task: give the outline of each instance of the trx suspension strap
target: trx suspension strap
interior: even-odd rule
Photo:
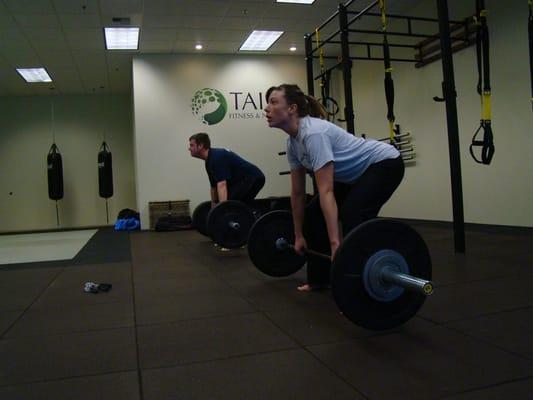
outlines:
[[[529,36],[529,46],[530,66],[530,70],[531,90],[531,96],[530,100],[532,103],[532,111],[533,109],[533,0],[528,0],[529,8],[528,30]]]
[[[490,75],[489,50],[489,38],[486,20],[486,12],[484,0],[476,0],[476,15],[475,19],[476,25],[476,48],[478,75],[477,91],[480,96],[482,109],[480,125],[473,137],[469,150],[471,155],[476,162],[482,164],[489,165],[493,157],[495,151],[495,147],[493,141],[493,134],[491,126],[491,98]],[[474,147],[481,147],[481,155],[479,159],[474,153]],[[481,130],[483,133],[483,140],[476,139]]]
[[[392,77],[392,69],[390,59],[390,52],[386,34],[387,28],[387,24],[385,6],[385,0],[380,0],[379,5],[381,13],[381,17],[383,36],[383,53],[385,73],[384,83],[387,106],[387,117],[389,125],[389,133],[390,143],[394,144],[395,140],[394,139],[395,134],[394,129],[395,116],[394,115],[394,85]]]
[[[320,80],[321,98],[321,102],[327,114],[327,121],[334,121],[335,115],[338,113],[339,109],[338,103],[334,99],[329,96],[330,89],[331,69],[326,71],[324,60],[323,48],[320,44],[319,35],[319,31],[317,28],[315,31],[317,49],[320,45],[319,52],[319,58],[321,78]],[[329,108],[329,104],[333,107],[331,111]]]
[[[327,83],[324,61],[323,48],[324,47],[320,46],[319,31],[318,29],[315,30],[316,44],[317,48],[319,48],[319,61],[321,77],[320,80],[320,87],[322,100],[322,104],[326,109],[327,105],[326,104],[325,87],[330,85],[328,81]],[[328,86],[327,91],[329,92],[329,87]],[[329,121],[329,114],[328,119]]]

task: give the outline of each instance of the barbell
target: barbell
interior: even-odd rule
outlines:
[[[209,212],[207,216],[206,228],[209,235],[215,243],[224,248],[231,249],[238,248],[244,246],[247,242],[249,232],[256,219],[253,211],[245,204],[239,201],[229,200],[218,204],[213,208]]]
[[[229,200],[218,204],[211,209],[211,201],[202,202],[195,208],[192,218],[193,227],[200,233],[205,236],[210,237],[215,243],[224,248],[232,249],[241,247],[245,245],[247,241],[249,231],[255,220],[254,212],[242,202]]]
[[[341,313],[357,325],[373,330],[380,330],[394,328],[404,323],[414,316],[423,304],[427,296],[433,294],[431,259],[426,245],[421,236],[412,228],[401,222],[382,219],[373,219],[358,226],[348,234],[334,256],[331,268],[331,286],[334,299]],[[251,260],[258,269],[269,276],[282,277],[295,273],[306,263],[306,257],[294,252],[294,232],[291,213],[284,211],[273,211],[260,217],[251,228],[248,240],[248,252]],[[311,250],[306,250],[307,257],[318,257],[330,259],[330,256]]]
[[[206,201],[201,203],[197,206],[193,212],[192,219],[192,224],[195,229],[200,233],[205,236],[209,236],[207,230],[207,217],[211,208],[211,201]]]
[[[374,270],[373,280],[382,284],[394,284],[413,291],[419,291],[426,295],[431,295],[433,292],[433,284],[429,281],[418,278],[416,278],[393,269],[391,265],[379,264],[381,266]],[[295,246],[287,242],[286,238],[281,237],[276,240],[275,245],[278,250],[282,251],[289,248],[296,252]],[[322,258],[330,261],[332,256],[309,249],[303,249],[303,252],[308,255]],[[374,294],[377,291],[373,291]]]
[[[202,234],[211,238],[215,243],[224,248],[230,249],[239,248],[243,246],[247,243],[249,232],[257,216],[265,213],[274,209],[286,209],[290,207],[290,201],[288,197],[273,197],[262,199],[256,199],[249,205],[239,201],[234,200],[230,200],[219,203],[211,209],[211,202],[207,201],[199,204],[194,210],[192,219],[194,227]]]

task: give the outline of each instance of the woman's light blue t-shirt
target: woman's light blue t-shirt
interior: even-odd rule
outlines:
[[[298,133],[296,137],[289,136],[287,143],[287,155],[291,170],[302,166],[309,170],[316,171],[332,160],[334,164],[334,180],[339,182],[350,183],[360,177],[369,166],[382,160],[396,158],[401,155],[394,146],[380,141],[364,139],[351,134],[334,124],[322,119],[307,116],[300,119]]]

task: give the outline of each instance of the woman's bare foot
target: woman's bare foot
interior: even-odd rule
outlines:
[[[311,285],[307,283],[303,283],[297,287],[297,290],[301,292],[307,292],[319,290],[329,289],[330,285],[328,284],[315,284]]]
[[[310,285],[306,283],[299,285],[297,288],[298,291],[303,292],[309,292],[313,290],[313,287]]]

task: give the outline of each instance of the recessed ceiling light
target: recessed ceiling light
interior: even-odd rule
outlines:
[[[279,3],[289,3],[306,4],[311,4],[316,0],[276,0],[278,4]]]
[[[107,50],[138,50],[139,34],[139,27],[104,27],[106,47]]]
[[[196,44],[195,49],[198,50],[202,50],[203,48],[204,47],[200,44]]]
[[[26,82],[32,83],[39,82],[52,82],[52,80],[44,68],[16,68],[17,72],[26,80]]]
[[[240,47],[239,51],[265,51],[285,32],[281,31],[274,31],[258,30],[254,30]]]
[[[298,49],[294,46],[292,46],[288,49],[292,52],[293,52],[297,50]]]

